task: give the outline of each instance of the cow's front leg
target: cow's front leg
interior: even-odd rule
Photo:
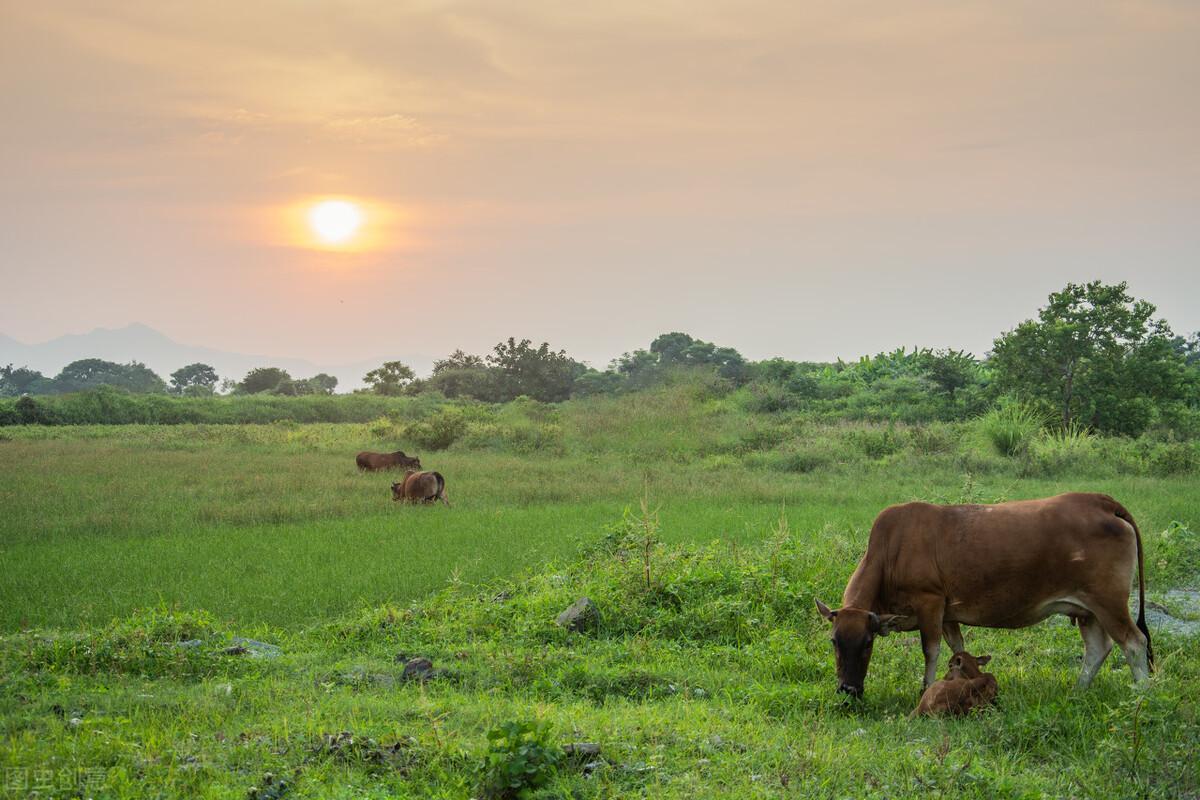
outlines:
[[[927,688],[936,681],[944,612],[944,605],[939,597],[936,603],[932,601],[917,608],[918,619],[925,662],[925,668],[923,688]]]

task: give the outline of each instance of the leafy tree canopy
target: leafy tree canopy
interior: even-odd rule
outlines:
[[[220,378],[212,366],[202,363],[194,363],[180,368],[171,373],[171,393],[200,396],[213,394]]]
[[[1078,423],[1111,432],[1138,434],[1150,424],[1159,408],[1186,395],[1187,382],[1185,356],[1178,351],[1166,320],[1154,319],[1155,306],[1129,295],[1126,282],[1111,285],[1096,281],[1081,285],[1071,284],[1049,296],[1048,304],[1039,310],[1037,320],[1028,320],[996,339],[990,363],[998,389],[1052,408],[1065,428]]]
[[[285,381],[291,383],[291,375],[285,370],[274,367],[259,367],[249,371],[243,379],[236,387],[236,391],[243,394],[255,394],[267,392],[275,392]]]
[[[399,361],[390,361],[385,363],[380,367],[372,370],[365,375],[363,380],[369,385],[371,392],[382,395],[395,396],[403,394],[408,386],[415,379],[415,374],[411,368]]]

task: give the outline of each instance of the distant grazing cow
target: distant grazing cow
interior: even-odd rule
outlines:
[[[409,472],[403,481],[392,484],[393,500],[411,503],[442,501],[448,508],[450,505],[445,490],[445,481],[443,476],[434,470],[423,472]]]
[[[997,692],[997,683],[993,674],[981,672],[980,667],[990,661],[990,656],[982,655],[977,658],[964,651],[954,654],[950,661],[948,670],[944,678],[934,683],[924,691],[918,706],[910,716],[963,715],[994,702]]]
[[[365,451],[359,453],[356,458],[358,469],[366,471],[374,471],[399,467],[409,470],[421,470],[421,464],[418,457],[407,457],[403,451],[397,451],[393,453],[378,453]]]
[[[1079,687],[1087,687],[1117,640],[1137,681],[1147,678],[1154,661],[1146,625],[1142,542],[1131,514],[1111,497],[1100,494],[1067,493],[1050,498],[997,504],[941,506],[914,502],[885,509],[874,521],[866,551],[843,593],[843,608],[833,611],[817,599],[818,611],[831,622],[840,691],[861,697],[874,638],[895,631],[919,630],[925,658],[924,687],[933,684],[942,636],[956,653],[964,650],[960,624],[1012,629],[1030,626],[1054,614],[1065,614],[1078,622],[1085,649]],[[1140,610],[1135,628],[1127,603],[1133,567],[1137,567]]]

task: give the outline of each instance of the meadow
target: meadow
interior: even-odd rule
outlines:
[[[794,413],[750,413],[733,398],[678,384],[642,394],[538,404],[428,406],[366,422],[223,425],[12,426],[0,429],[0,757],[8,796],[408,797],[532,796],[559,797],[1182,797],[1200,791],[1194,622],[1200,613],[1186,592],[1200,577],[1200,487],[1191,444],[1023,432],[1012,443],[992,420],[914,425],[818,420]],[[915,634],[894,635],[877,646],[863,703],[837,698],[827,627],[812,605],[815,597],[836,603],[879,509],[904,501],[983,502],[1043,496],[1070,490],[1110,492],[1132,511],[1144,533],[1149,594],[1179,625],[1153,627],[1159,670],[1148,686],[1135,689],[1117,652],[1087,694],[1072,690],[1082,647],[1065,619],[1016,632],[970,630],[968,648],[993,654],[1001,706],[963,721],[908,721],[920,689],[920,649]],[[402,447],[445,475],[453,508],[401,506],[390,502],[391,473],[362,474],[353,465],[357,450]],[[585,594],[601,609],[598,631],[570,634],[554,624],[555,614]],[[429,681],[405,681],[404,663],[419,654],[444,671]],[[273,644],[282,652],[226,652],[235,636]],[[447,450],[426,449],[448,425],[455,433]],[[600,752],[572,756],[562,746],[596,742]],[[506,789],[496,775],[521,776]]]

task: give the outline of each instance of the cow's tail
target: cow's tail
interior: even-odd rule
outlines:
[[[441,473],[434,471],[433,474],[437,483],[437,493],[436,497],[440,499],[447,507],[451,506],[445,494],[445,480]]]
[[[1133,527],[1135,535],[1138,572],[1139,610],[1136,625],[1146,638],[1146,648],[1148,664],[1152,672],[1154,667],[1154,660],[1150,634],[1145,617],[1146,602],[1145,597],[1144,561],[1142,541],[1139,529],[1131,514],[1121,505],[1117,503],[1116,516],[1127,522]]]

